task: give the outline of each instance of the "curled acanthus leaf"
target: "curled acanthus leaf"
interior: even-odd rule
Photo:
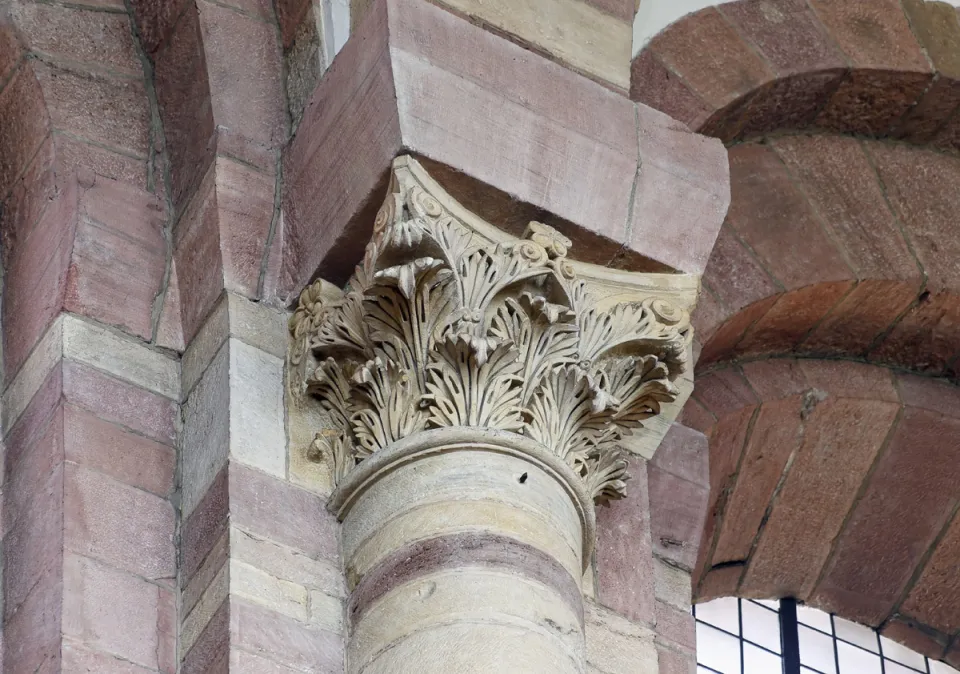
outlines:
[[[339,484],[356,464],[356,458],[352,450],[348,439],[342,431],[328,430],[318,432],[308,452],[308,459],[318,463],[325,463],[330,471],[334,487]]]
[[[353,378],[355,396],[354,411],[350,420],[358,444],[356,450],[360,458],[364,458],[400,439],[423,429],[425,420],[419,404],[423,394],[417,385],[417,379],[409,372],[401,368],[398,363],[378,356],[357,370]]]
[[[375,280],[379,282],[391,282],[395,284],[406,299],[412,299],[416,291],[418,279],[426,273],[444,265],[443,261],[430,257],[423,257],[404,264],[393,266],[375,273]]]
[[[588,458],[584,467],[584,479],[588,491],[598,504],[604,504],[612,500],[621,499],[626,496],[626,481],[630,479],[628,472],[628,462],[626,456],[622,450],[615,448],[610,450],[594,453]]]

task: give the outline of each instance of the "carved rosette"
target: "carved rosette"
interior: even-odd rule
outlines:
[[[684,371],[691,335],[689,313],[658,297],[641,298],[604,307],[568,256],[572,242],[544,223],[530,222],[523,239],[512,238],[462,216],[462,209],[443,194],[435,196],[407,172],[395,170],[388,196],[375,221],[374,234],[364,258],[344,291],[320,280],[304,290],[289,326],[295,340],[290,360],[302,392],[317,397],[332,419],[333,428],[316,434],[315,455],[330,464],[335,482],[341,481],[358,462],[408,436],[431,428],[476,427],[512,432],[534,440],[569,465],[598,502],[624,497],[627,465],[619,442],[677,397],[676,379]]]

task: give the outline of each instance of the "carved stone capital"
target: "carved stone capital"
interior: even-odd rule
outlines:
[[[304,290],[289,325],[295,341],[289,358],[302,393],[316,396],[332,418],[334,427],[316,434],[315,454],[331,464],[335,482],[341,481],[361,462],[418,433],[441,428],[482,428],[523,436],[567,464],[591,498],[601,501],[623,497],[627,478],[623,447],[631,448],[630,435],[645,436],[654,449],[670,419],[659,420],[689,394],[689,377],[685,377],[692,337],[689,310],[696,296],[696,278],[680,275],[634,274],[571,260],[571,240],[549,226],[532,221],[521,239],[499,230],[460,206],[410,157],[395,160],[389,192],[377,216],[365,257],[344,291],[321,280]]]

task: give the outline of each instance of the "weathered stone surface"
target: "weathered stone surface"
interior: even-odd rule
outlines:
[[[891,612],[925,553],[931,546],[953,510],[960,474],[956,461],[951,459],[960,440],[960,421],[946,419],[926,411],[907,409],[904,413],[862,496],[853,511],[836,546],[832,561],[816,592],[818,605],[834,610],[843,609],[847,618],[870,625],[880,624]]]
[[[651,509],[647,478],[647,465],[643,460],[636,458],[630,462],[631,490],[627,498],[597,509],[597,540],[596,553],[598,577],[597,595],[600,603],[633,621],[648,625],[655,624],[655,606],[653,568],[653,546],[651,536]]]
[[[653,634],[649,629],[630,622],[606,609],[586,601],[587,664],[592,670],[606,674],[615,674],[632,670],[645,671],[656,671],[658,657]]]
[[[864,474],[874,460],[896,417],[899,406],[889,403],[843,399],[835,401],[828,400],[819,404],[809,413],[805,434],[796,459],[784,484],[759,542],[753,563],[749,567],[743,583],[744,592],[793,594],[804,599],[813,591],[819,569],[829,553],[829,542],[839,532]],[[802,518],[803,526],[798,525],[797,518]]]

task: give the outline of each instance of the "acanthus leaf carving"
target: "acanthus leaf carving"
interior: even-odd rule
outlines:
[[[304,290],[290,326],[294,341],[291,359],[305,391],[318,397],[338,430],[317,435],[314,454],[330,463],[335,481],[343,479],[354,465],[402,438],[431,428],[460,427],[492,428],[528,436],[565,461],[599,502],[624,496],[627,463],[619,444],[625,435],[640,428],[679,394],[674,382],[683,371],[692,332],[687,312],[659,297],[632,296],[631,300],[604,304],[592,291],[589,279],[580,278],[577,265],[567,258],[572,242],[545,223],[530,222],[523,240],[494,235],[466,219],[446,195],[431,195],[417,179],[395,173],[387,197],[374,223],[374,236],[355,275],[343,292],[320,280]]]

